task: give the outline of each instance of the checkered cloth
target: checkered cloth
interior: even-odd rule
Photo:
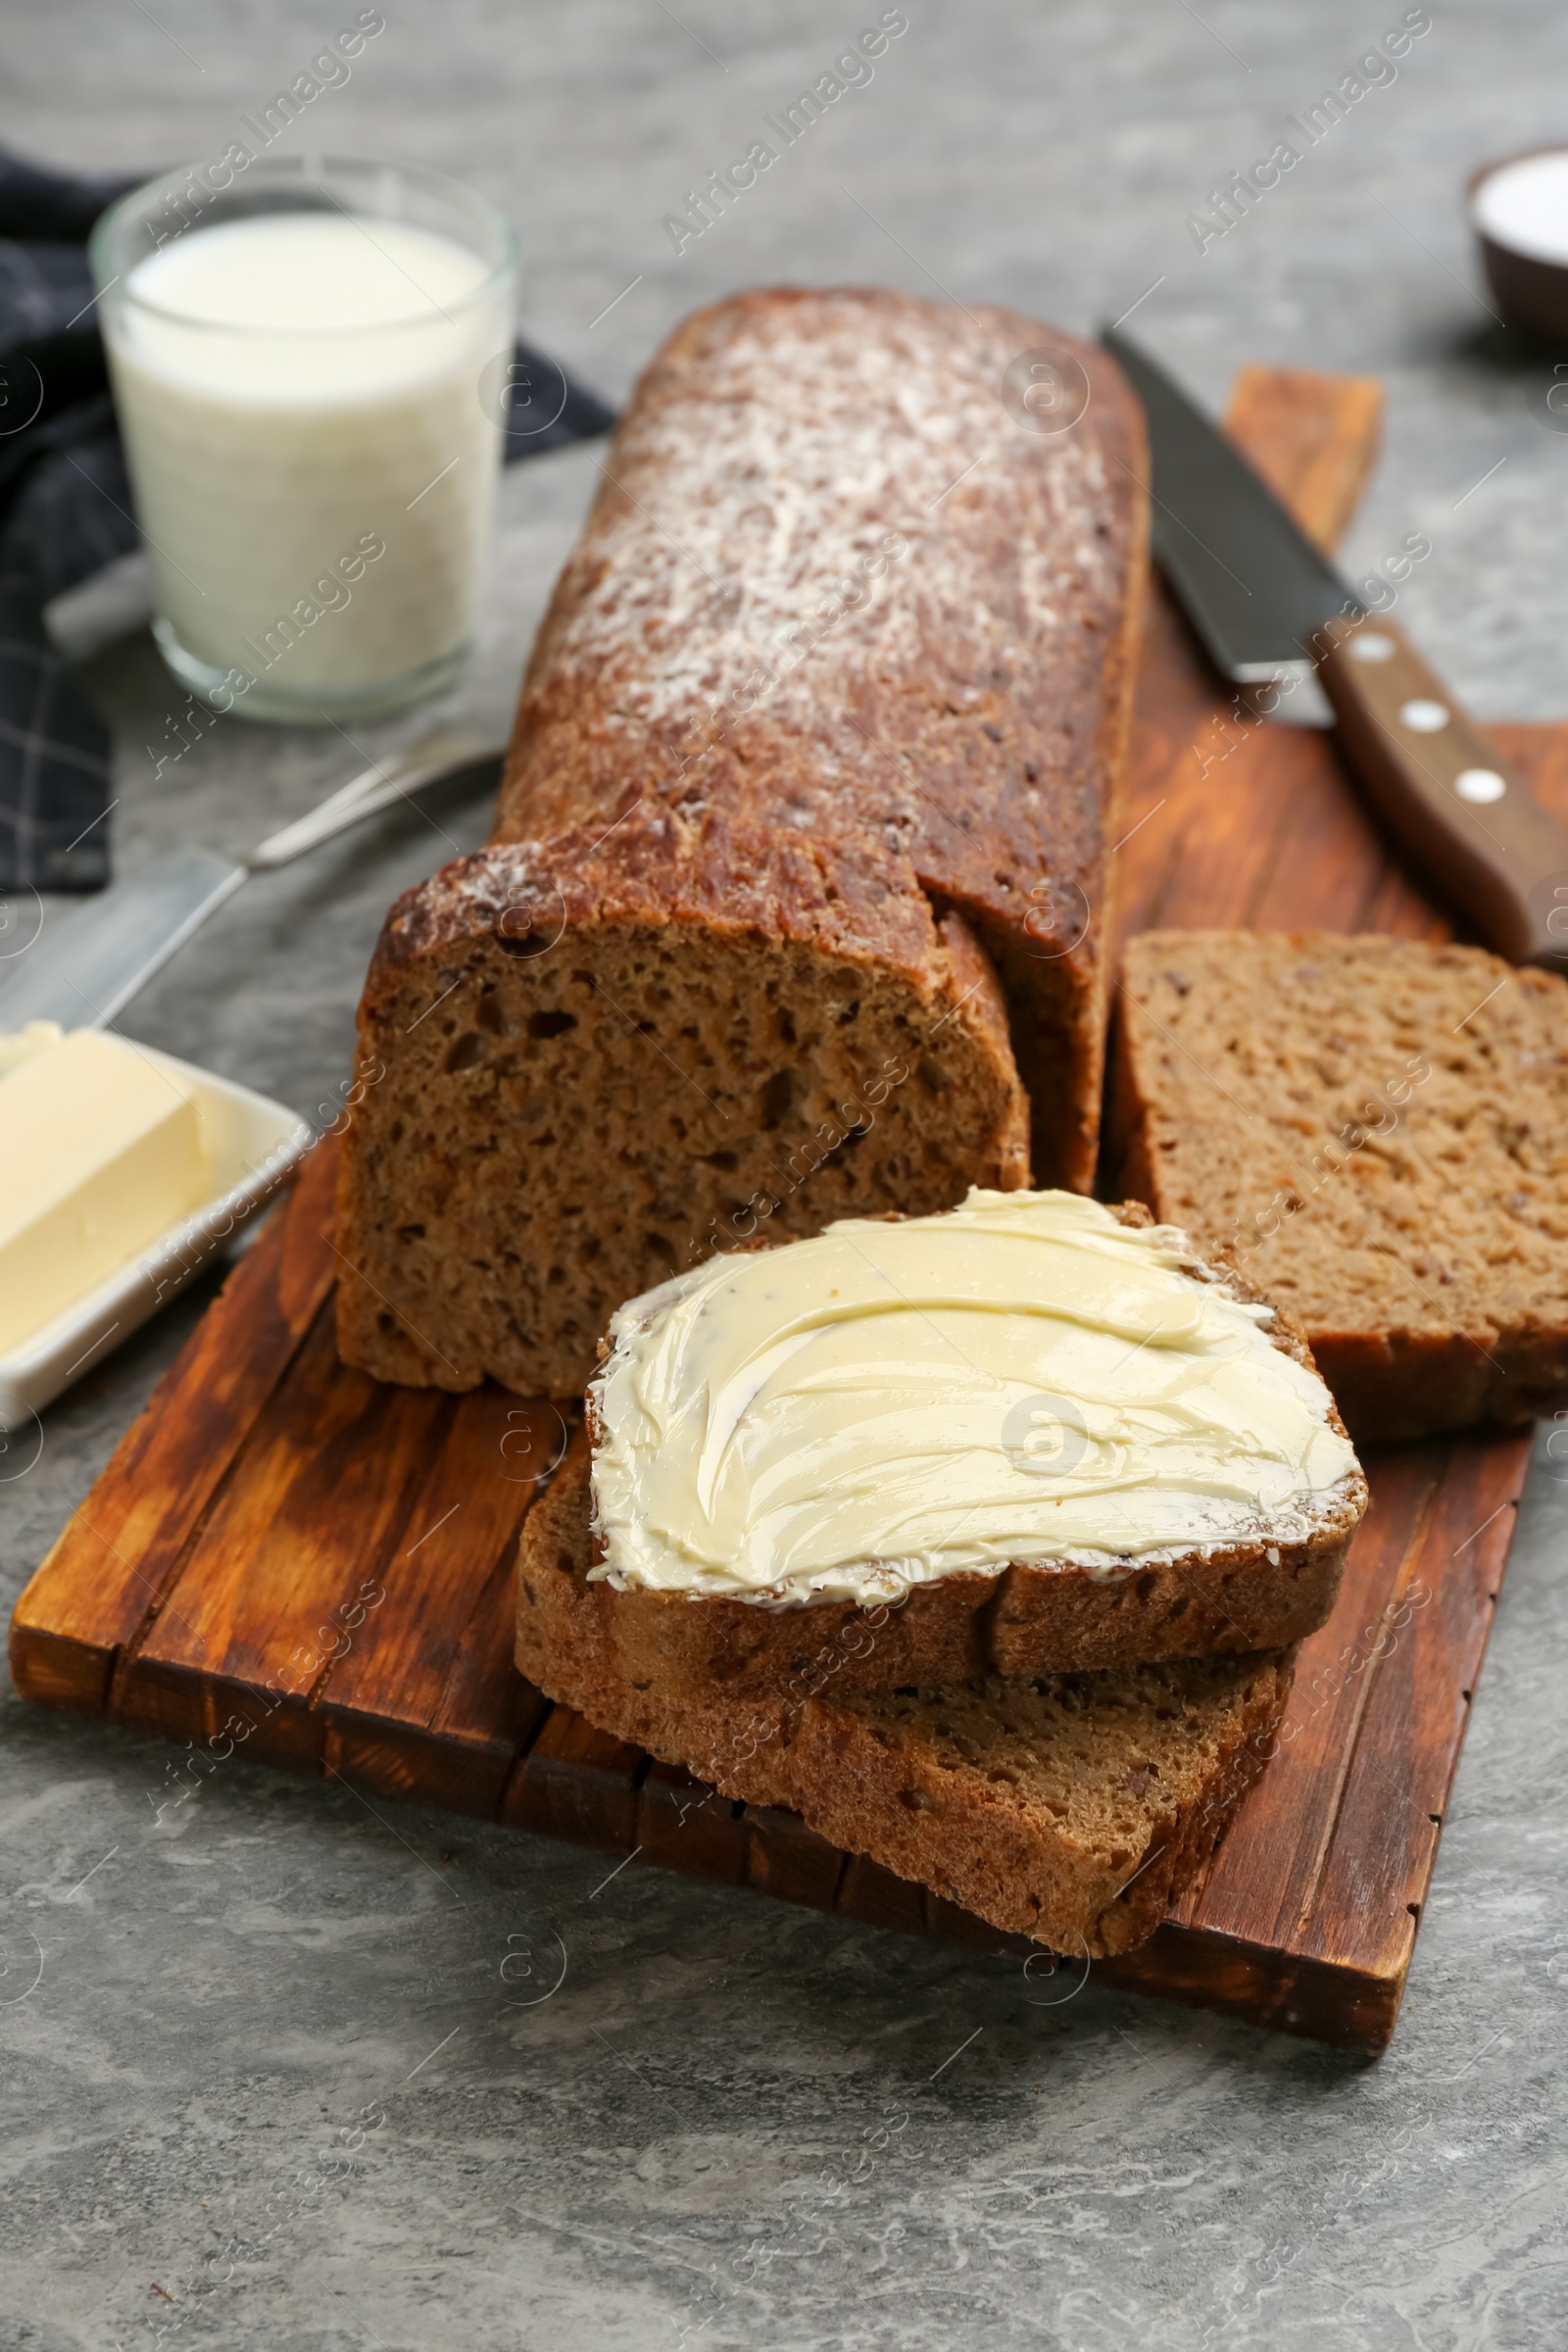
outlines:
[[[41,612],[48,599],[136,545],[136,532],[111,408],[83,244],[93,220],[123,184],[71,180],[0,154],[0,888],[93,889],[108,879],[109,741],[101,716],[49,642]]]
[[[109,881],[110,741],[96,705],[52,645],[42,617],[46,603],[139,544],[133,506],[110,397],[83,240],[104,206],[138,181],[82,180],[47,172],[0,152],[0,889],[94,890]],[[508,462],[604,434],[614,423],[612,411],[546,357],[519,342],[510,381],[497,396],[506,415]]]

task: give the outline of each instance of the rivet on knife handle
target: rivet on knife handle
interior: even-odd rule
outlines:
[[[1519,774],[1505,763],[1396,623],[1377,613],[1326,621],[1319,633],[1319,679],[1332,705],[1348,757],[1384,819],[1452,901],[1467,910],[1494,947],[1512,961],[1568,968],[1568,831],[1543,808]]]

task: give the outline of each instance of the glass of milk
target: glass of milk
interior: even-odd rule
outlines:
[[[429,169],[369,161],[262,157],[172,174],[123,197],[96,224],[90,248],[120,421],[155,586],[157,642],[177,677],[215,709],[260,718],[309,721],[379,715],[442,690],[466,658],[484,579],[511,351],[515,254],[509,226],[480,195]]]

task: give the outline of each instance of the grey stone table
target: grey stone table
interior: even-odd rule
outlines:
[[[644,1870],[419,1812],[232,1763],[160,1824],[165,1750],[0,1701],[0,2049],[4,2049],[0,2347],[258,2352],[643,2352],[643,2347],[1170,2347],[1176,2352],[1555,2347],[1568,2338],[1563,2063],[1568,1988],[1564,1547],[1568,1495],[1544,1457],[1528,1498],[1396,2040],[1378,2066],[1095,1987],[1049,2008],[1016,1970]],[[907,29],[730,214],[679,251],[662,222],[881,10],[594,0],[567,8],[386,0],[386,27],[288,136],[303,144],[421,157],[474,178],[519,225],[529,329],[615,397],[674,318],[733,284],[850,277],[1007,301],[1078,328],[1122,311],[1212,401],[1243,358],[1380,372],[1391,390],[1387,456],[1349,549],[1364,566],[1419,527],[1435,551],[1406,590],[1407,621],[1483,717],[1564,714],[1566,439],[1545,428],[1544,377],[1488,317],[1456,210],[1456,183],[1473,160],[1561,133],[1568,24],[1549,0],[1435,0],[1432,24],[1263,202],[1220,238],[1187,226],[1222,175],[1267,150],[1403,11],[1218,0],[1033,6],[907,0]],[[481,835],[484,809],[448,792],[258,886],[126,1015],[133,1033],[312,1110],[347,1069],[357,986],[392,894]],[[303,71],[335,20],[293,0],[255,11],[183,0],[6,4],[0,137],[68,164],[124,171],[222,151],[236,121]],[[335,735],[222,724],[153,782],[180,699],[142,632],[99,646],[90,671],[117,724],[121,870],[184,838],[239,846],[310,804],[355,763]],[[7,1605],[201,1311],[211,1283],[132,1340],[49,1413],[38,1466],[2,1491]],[[528,635],[593,481],[592,452],[517,467],[505,482],[498,583],[483,646],[449,710],[504,724]],[[356,737],[375,753],[428,723],[424,714]]]

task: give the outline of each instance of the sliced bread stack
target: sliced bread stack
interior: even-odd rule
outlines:
[[[924,1218],[846,1221],[815,1240],[714,1260],[631,1302],[613,1317],[583,1431],[523,1531],[516,1662],[550,1696],[738,1799],[796,1808],[820,1835],[1057,1951],[1103,1956],[1142,1942],[1206,1859],[1266,1753],[1290,1688],[1294,1644],[1327,1618],[1366,1490],[1341,1422],[1298,1334],[1242,1279],[1132,1206],[1114,1211],[1067,1194],[973,1193],[958,1211]]]

